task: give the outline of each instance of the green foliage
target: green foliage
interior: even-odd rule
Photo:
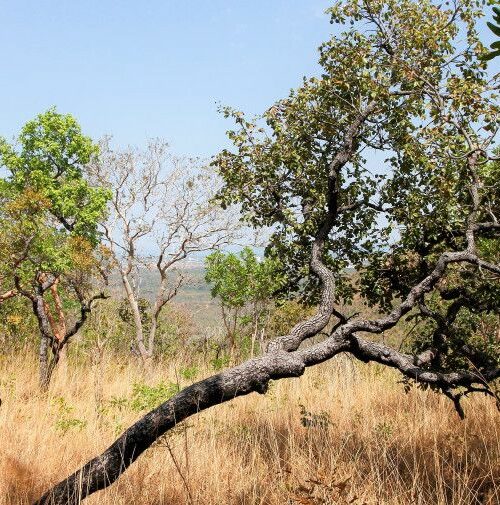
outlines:
[[[83,176],[83,168],[97,152],[97,148],[90,139],[82,134],[79,125],[71,115],[62,115],[51,109],[25,124],[18,138],[18,146],[12,146],[4,140],[0,140],[0,163],[7,171],[7,177],[0,180],[0,239],[3,275],[8,278],[14,267],[24,281],[29,282],[40,272],[59,275],[78,269],[88,269],[92,267],[93,248],[97,245],[99,238],[97,228],[99,220],[103,217],[110,194],[108,189],[92,187]],[[21,261],[24,256],[29,256],[29,261]]]
[[[97,346],[101,345],[114,354],[128,358],[135,345],[135,328],[132,323],[131,314],[128,303],[123,299],[117,299],[113,297],[96,305],[89,316],[87,323],[81,331],[83,336],[81,340],[73,342],[73,352],[78,352],[83,356],[94,352]],[[199,342],[193,337],[197,335],[197,328],[192,316],[192,312],[179,304],[172,303],[167,305],[160,315],[158,323],[156,350],[155,354],[159,358],[169,358],[184,353],[189,354]],[[146,307],[150,307],[150,301],[141,297],[138,301],[146,332],[150,327],[150,319]]]
[[[438,291],[424,301],[434,317],[415,315],[417,324],[408,350],[420,352],[430,347],[439,348],[439,357],[431,364],[442,370],[479,369],[500,364],[500,343],[497,336],[500,326],[500,288],[497,278],[488,274],[476,275],[468,266],[450,268],[446,279],[438,287]],[[371,257],[371,262],[362,278],[361,288],[369,302],[389,311],[395,299],[405,296],[416,282],[430,271],[438,255],[445,250],[460,250],[466,246],[464,238],[460,233],[466,225],[469,196],[463,194],[463,178],[467,175],[463,172],[460,177],[448,177],[446,195],[441,195],[430,216],[422,215],[422,219],[417,218],[403,230],[401,240],[386,252],[380,252]],[[498,176],[500,163],[496,161],[479,166],[477,175],[488,190],[478,216],[478,221],[488,221],[500,208],[500,184]],[[489,232],[477,238],[476,247],[482,258],[494,264],[500,263],[500,240],[496,234]],[[450,212],[447,222],[445,214],[438,216],[438,205],[454,206],[463,213],[455,222]],[[406,185],[399,188],[398,195],[415,191]],[[427,186],[429,193],[434,188]]]
[[[66,230],[77,236],[85,238],[95,245],[98,241],[97,224],[102,217],[111,194],[108,189],[91,187],[83,176],[83,168],[98,152],[97,145],[93,144],[90,138],[82,134],[80,126],[73,116],[60,114],[53,108],[25,124],[18,138],[19,150],[9,144],[4,140],[0,143],[0,163],[10,171],[9,182],[15,192],[20,194],[29,189],[45,201],[48,210]]]
[[[394,429],[391,423],[382,421],[376,424],[374,428],[374,433],[377,438],[384,440],[390,439],[393,435]]]
[[[133,411],[138,412],[146,410],[148,411],[155,408],[179,392],[180,389],[178,384],[171,382],[161,382],[154,386],[150,386],[141,382],[133,384],[132,396],[130,402],[130,406]]]
[[[84,429],[87,425],[86,421],[73,416],[74,411],[74,407],[68,404],[64,397],[60,396],[53,399],[52,403],[56,410],[56,414],[57,418],[55,424],[56,429],[64,434],[73,429],[80,430]]]
[[[272,313],[271,316],[268,327],[268,333],[270,337],[282,335],[285,335],[298,323],[313,315],[315,308],[308,305],[305,305],[296,300],[286,300],[280,302]]]
[[[193,342],[193,337],[197,331],[196,323],[193,319],[193,312],[180,304],[170,303],[163,309],[158,322],[158,327],[156,343],[156,353],[160,356],[172,356],[177,355],[182,352],[189,353],[189,347]]]
[[[73,429],[80,431],[87,426],[87,422],[84,420],[76,418],[63,418],[58,420],[57,419],[55,426],[59,430],[64,434]]]
[[[265,259],[261,261],[249,247],[245,247],[239,254],[231,253],[224,254],[218,250],[206,257],[206,282],[212,284],[211,293],[214,298],[219,298],[222,305],[229,308],[238,307],[244,307],[246,304],[269,299],[282,283],[282,279],[279,274],[279,264],[278,260]]]
[[[308,300],[317,300],[318,279],[309,272],[312,246],[333,205],[338,210],[321,259],[336,274],[336,301],[350,303],[357,292],[380,311],[388,311],[409,293],[409,289],[429,274],[441,252],[464,250],[466,228],[471,215],[473,180],[478,186],[477,222],[488,222],[500,215],[499,162],[487,163],[491,141],[499,126],[498,83],[490,80],[476,25],[487,2],[471,0],[448,4],[430,0],[373,0],[339,0],[329,11],[332,23],[347,25],[344,32],[319,46],[320,76],[305,78],[301,86],[257,117],[250,118],[239,111],[225,106],[221,112],[234,121],[235,127],[227,133],[234,147],[220,152],[212,162],[225,181],[218,197],[222,205],[240,204],[247,221],[255,227],[271,227],[273,233],[265,257],[278,260],[284,280],[282,293],[291,297],[298,293]],[[437,318],[448,318],[450,305],[463,303],[460,315],[444,324],[445,344],[440,344],[435,319],[421,315],[412,345],[415,349],[432,340],[446,356],[461,355],[463,367],[482,369],[493,357],[478,359],[480,349],[491,348],[492,343],[477,344],[478,324],[499,313],[497,281],[492,274],[478,275],[475,267],[462,265],[450,268],[446,279],[438,287]],[[360,111],[368,111],[368,117],[353,139],[353,153],[332,180],[331,165],[343,151],[348,130],[360,118]],[[484,260],[498,263],[500,247],[497,233],[477,231],[477,249]],[[451,357],[432,364],[435,368],[449,369]],[[241,292],[233,281],[234,301],[240,304]],[[350,276],[346,267],[354,267],[360,275]]]
[[[15,297],[0,303],[0,340],[2,343],[2,351],[5,353],[19,351],[23,349],[35,349],[36,345],[37,322],[32,313],[32,307],[27,300]]]
[[[498,39],[491,44],[490,47],[492,51],[486,54],[484,57],[485,61],[491,60],[499,56],[500,56],[500,7],[493,7],[493,22],[487,22],[488,26],[492,32]]]
[[[129,403],[127,399],[128,398],[122,397],[112,396],[108,402],[109,406],[120,411],[125,409],[128,405]]]
[[[141,297],[137,299],[137,303],[141,317],[141,321],[143,329],[146,332],[150,330],[151,324],[150,312],[151,310],[151,302],[145,298]],[[118,309],[118,314],[121,320],[129,325],[133,326],[134,325],[132,312],[128,300],[125,298],[121,300],[120,305]]]
[[[278,291],[283,284],[284,280],[278,259],[269,258],[260,260],[250,248],[246,247],[239,254],[216,251],[206,258],[206,282],[212,284],[211,293],[213,298],[219,298],[222,310],[223,319],[233,348],[234,348],[236,335],[239,334],[239,345],[242,351],[244,346],[245,336],[241,334],[244,328],[251,325],[255,337],[268,315],[273,295]],[[252,343],[247,342],[247,346],[251,351]]]
[[[200,371],[198,367],[193,365],[194,366],[188,366],[184,368],[181,369],[179,373],[185,380],[190,381],[194,380],[198,375]]]
[[[210,364],[214,370],[214,371],[218,371],[228,366],[230,362],[230,358],[229,354],[223,352],[222,354],[217,354],[210,360]]]

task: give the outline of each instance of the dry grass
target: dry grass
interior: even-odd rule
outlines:
[[[274,383],[265,396],[254,394],[215,408],[189,420],[151,449],[111,488],[92,496],[84,503],[141,505],[180,504],[212,505],[219,504],[352,504],[435,505],[500,504],[500,429],[498,413],[490,400],[477,397],[466,404],[467,419],[461,423],[446,399],[431,392],[415,390],[405,395],[396,375],[377,366],[355,365],[347,360],[338,360],[307,372],[302,378]],[[0,505],[30,503],[40,492],[104,449],[120,430],[139,416],[123,400],[131,397],[133,384],[141,380],[141,372],[131,364],[120,365],[107,360],[102,369],[104,411],[98,412],[94,390],[96,369],[70,368],[56,377],[48,396],[37,395],[35,362],[28,358],[14,360],[0,357],[0,494]],[[168,380],[175,381],[179,371],[172,365],[157,368],[145,379],[149,385]]]

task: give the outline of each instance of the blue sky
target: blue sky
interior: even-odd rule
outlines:
[[[258,114],[299,83],[303,75],[317,72],[316,48],[333,30],[324,11],[331,2],[324,0],[150,0],[143,2],[127,0],[33,1],[0,1],[2,62],[0,86],[0,135],[11,138],[28,119],[54,105],[62,112],[70,112],[76,116],[87,133],[96,138],[108,133],[114,135],[116,143],[142,145],[149,136],[165,137],[177,153],[206,156],[213,154],[225,144],[225,130],[231,126],[217,112],[217,102]]]
[[[209,157],[226,144],[225,131],[231,125],[217,113],[217,103],[234,106],[250,113],[259,113],[300,83],[302,76],[318,73],[316,46],[329,37],[333,29],[324,11],[332,2],[328,0],[165,0],[77,0],[0,0],[2,63],[0,78],[0,135],[11,138],[26,121],[53,105],[60,111],[73,113],[82,124],[84,131],[95,138],[108,134],[114,135],[116,143],[143,145],[148,137],[159,136],[168,139],[176,153]],[[487,41],[490,37],[488,30],[482,30]]]

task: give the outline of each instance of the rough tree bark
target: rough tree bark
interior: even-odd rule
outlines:
[[[488,392],[487,382],[500,377],[500,369],[494,368],[479,375],[464,371],[445,374],[428,370],[424,367],[430,358],[430,353],[423,353],[417,356],[402,353],[386,345],[363,339],[355,334],[360,331],[378,333],[393,327],[403,315],[409,312],[423,295],[431,290],[442,277],[450,263],[467,262],[500,274],[500,267],[480,262],[478,258],[466,252],[443,254],[430,275],[414,287],[404,302],[387,316],[379,319],[349,321],[339,327],[324,341],[303,349],[289,351],[311,336],[310,329],[313,324],[320,331],[327,325],[328,321],[319,329],[318,315],[309,320],[309,325],[299,323],[289,335],[275,339],[271,352],[189,386],[166,402],[147,414],[123,433],[109,448],[66,479],[55,486],[36,502],[37,505],[76,505],[87,496],[110,485],[148,448],[163,434],[188,417],[206,409],[252,392],[265,393],[270,380],[301,376],[306,368],[323,362],[342,352],[348,352],[364,362],[373,361],[395,368],[409,378],[439,387],[446,391],[462,386]]]
[[[213,406],[253,392],[266,393],[269,381],[290,377],[297,377],[303,374],[305,369],[330,359],[342,352],[347,352],[364,362],[373,361],[398,369],[404,376],[440,389],[453,399],[458,412],[463,414],[459,405],[460,393],[454,394],[454,388],[463,387],[469,392],[478,391],[491,394],[487,382],[500,377],[500,368],[494,367],[480,374],[467,371],[441,373],[426,367],[434,355],[431,348],[418,355],[405,354],[385,345],[367,340],[359,336],[359,332],[377,334],[395,326],[399,321],[423,300],[424,295],[431,292],[443,277],[450,264],[465,263],[500,275],[500,266],[482,261],[472,246],[476,224],[474,218],[469,219],[467,234],[468,246],[464,251],[443,253],[436,262],[433,270],[412,288],[404,300],[386,316],[376,319],[348,319],[335,309],[335,280],[333,274],[322,261],[324,244],[343,209],[338,203],[340,169],[354,156],[365,120],[376,111],[376,104],[370,103],[361,111],[346,131],[344,142],[329,167],[327,216],[319,226],[312,248],[311,269],[322,281],[322,294],[317,313],[305,321],[298,323],[289,334],[277,338],[270,343],[266,354],[189,386],[132,425],[108,448],[70,476],[56,485],[37,501],[36,505],[76,505],[87,496],[110,485],[148,448],[163,434],[188,417]],[[300,348],[304,341],[321,333],[327,326],[333,314],[340,320],[324,341]]]

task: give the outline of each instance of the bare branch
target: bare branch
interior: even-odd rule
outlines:
[[[133,315],[137,346],[144,359],[149,359],[153,354],[157,321],[163,308],[178,292],[181,284],[168,287],[168,272],[180,265],[190,255],[218,248],[235,240],[238,220],[231,212],[223,211],[210,201],[219,183],[213,174],[209,172],[196,160],[178,158],[170,154],[167,142],[157,139],[151,140],[144,151],[129,148],[123,151],[113,151],[109,145],[109,138],[102,142],[101,158],[88,168],[91,176],[102,185],[114,188],[108,220],[103,226],[104,236],[120,275],[122,284]],[[138,303],[140,295],[138,279],[142,268],[155,269],[158,277],[154,303],[148,316],[152,324],[146,343]]]

